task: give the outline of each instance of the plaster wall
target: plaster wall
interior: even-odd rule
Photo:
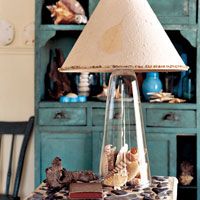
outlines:
[[[15,36],[13,42],[9,45],[4,47],[0,46],[0,121],[9,120],[7,121],[16,120],[20,121],[27,120],[32,115],[34,115],[34,51],[33,44],[25,45],[23,31],[25,26],[31,23],[34,23],[34,0],[20,0],[10,1],[0,0],[0,20],[3,19],[7,20],[15,26]],[[20,194],[22,199],[34,189],[34,147],[33,132],[31,140],[28,147],[28,152],[25,161],[25,169],[23,172],[22,180],[20,190]],[[6,171],[6,167],[8,163],[9,154],[8,143],[10,143],[10,137],[4,137],[2,141],[3,143],[0,150],[0,192],[4,192],[5,188]],[[15,147],[16,150],[15,161],[17,157],[19,149],[18,147],[21,142],[22,137],[18,137]]]

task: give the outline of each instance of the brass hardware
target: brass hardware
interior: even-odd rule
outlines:
[[[67,119],[67,118],[64,112],[59,112],[55,114],[54,119]]]
[[[167,114],[163,117],[163,120],[174,121],[178,121],[179,119],[177,115],[175,113],[171,112]]]

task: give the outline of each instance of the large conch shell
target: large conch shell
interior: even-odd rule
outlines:
[[[46,6],[47,8],[51,13],[51,17],[54,18],[54,24],[65,24],[76,23],[78,24],[85,23],[83,24],[87,23],[87,17],[85,16],[85,12],[83,8],[77,0],[60,0],[54,5],[50,5]]]

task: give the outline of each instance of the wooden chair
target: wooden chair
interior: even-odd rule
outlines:
[[[8,168],[7,175],[5,192],[4,194],[0,194],[0,200],[20,200],[20,198],[18,195],[20,184],[23,166],[26,151],[27,147],[33,128],[34,121],[34,117],[29,117],[31,118],[27,121],[21,122],[0,122],[0,149],[1,147],[1,139],[3,135],[11,135],[12,140],[11,143],[10,151]],[[12,166],[13,154],[15,139],[16,135],[24,135],[23,140],[21,145],[21,149],[19,155],[16,173],[15,175],[15,179],[13,191],[12,193],[9,193],[10,189],[10,183],[12,175]]]

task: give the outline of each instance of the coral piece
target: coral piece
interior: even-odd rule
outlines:
[[[52,187],[54,188],[61,187],[61,185],[58,180],[59,180],[62,175],[62,170],[63,170],[61,162],[61,159],[58,157],[56,157],[52,162],[52,167],[47,168],[46,171],[46,176],[47,184]]]
[[[71,83],[69,79],[67,74],[61,73],[58,70],[58,69],[64,62],[64,58],[62,53],[60,49],[56,49],[55,51],[56,55],[53,59],[53,53],[51,49],[50,54],[50,62],[48,66],[47,67],[47,71],[45,77],[45,95],[46,97],[44,98],[49,99],[58,100],[59,98],[60,97],[67,94],[67,93],[71,92]]]
[[[187,161],[184,161],[182,162],[180,168],[181,166],[181,171],[182,171],[180,176],[179,179],[180,183],[183,185],[190,185],[191,181],[195,178],[191,175],[193,175],[193,170],[194,166],[192,165]]]
[[[48,186],[54,188],[61,188],[65,186],[67,186],[68,187],[70,183],[79,181],[82,182],[87,182],[85,183],[96,180],[99,178],[91,171],[80,171],[74,172],[68,171],[62,167],[61,160],[59,157],[57,157],[53,160],[52,165],[52,166],[46,169],[46,181]]]
[[[51,18],[52,16],[54,20],[54,24],[66,24],[75,23],[79,24],[83,23],[87,23],[87,17],[85,16],[85,12],[83,8],[77,0],[61,0],[57,2],[55,3],[57,4],[47,6],[47,8],[51,13]]]

